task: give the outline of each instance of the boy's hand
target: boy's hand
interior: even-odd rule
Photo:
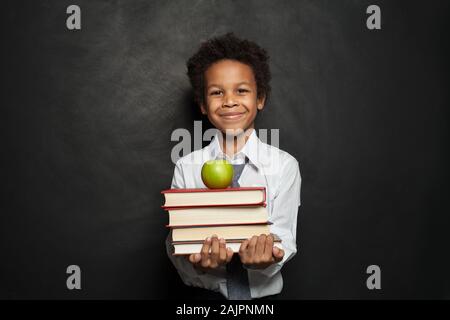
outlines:
[[[193,254],[189,255],[188,259],[196,268],[206,272],[209,269],[215,269],[231,261],[233,255],[233,251],[229,248],[226,248],[226,241],[222,238],[218,239],[217,235],[213,235],[213,236],[206,239],[201,249],[201,253]]]
[[[244,241],[241,245],[239,252],[240,258],[242,263],[253,268],[263,269],[269,266],[274,263],[278,262],[282,260],[284,256],[284,252],[283,250],[273,246],[274,242],[274,239],[272,235],[266,236],[264,233],[259,236],[254,236],[250,239]]]

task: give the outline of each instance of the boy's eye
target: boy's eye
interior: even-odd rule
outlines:
[[[214,90],[216,91],[211,91],[210,95],[219,95],[223,92],[219,90]],[[245,93],[250,91],[246,89],[241,89],[243,88],[237,90],[239,94],[240,93]]]

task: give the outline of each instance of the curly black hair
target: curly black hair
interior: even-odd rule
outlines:
[[[210,65],[220,60],[226,59],[235,60],[248,65],[252,68],[255,77],[257,88],[257,98],[268,97],[271,90],[270,83],[271,75],[268,62],[269,58],[267,51],[255,43],[248,40],[238,38],[232,31],[221,36],[210,39],[202,43],[199,49],[187,62],[188,76],[194,91],[194,99],[199,104],[204,103],[204,73]]]

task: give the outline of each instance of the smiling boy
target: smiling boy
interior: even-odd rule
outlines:
[[[184,283],[188,285],[207,289],[222,293],[227,299],[248,299],[274,295],[282,292],[283,280],[280,271],[283,265],[297,253],[296,240],[297,215],[300,202],[300,190],[301,178],[297,160],[286,152],[264,143],[257,137],[254,124],[257,115],[264,107],[270,91],[270,72],[267,52],[252,41],[239,39],[232,32],[223,36],[211,39],[203,43],[197,53],[187,62],[189,79],[194,90],[194,97],[201,110],[218,131],[209,145],[182,158],[176,163],[171,188],[205,188],[200,175],[202,164],[208,160],[225,158],[234,165],[243,165],[243,170],[238,181],[238,186],[265,186],[267,195],[267,206],[271,232],[282,238],[283,250],[273,246],[274,240],[272,235],[255,235],[243,242],[238,253],[226,247],[226,241],[213,235],[205,240],[201,252],[186,257],[172,256],[173,250],[170,244],[170,233],[166,241],[167,253]],[[236,263],[241,268],[239,278],[238,290],[235,285],[236,279],[231,276],[237,272]]]

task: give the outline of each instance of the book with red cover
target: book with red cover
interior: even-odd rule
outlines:
[[[181,255],[187,255],[195,253],[200,253],[203,246],[204,241],[180,241],[176,242],[171,242],[174,250],[172,255],[176,256]],[[226,245],[234,251],[232,252],[238,252],[240,247],[242,243],[245,239],[228,239]],[[282,241],[277,235],[273,234],[274,238],[274,246],[279,247],[277,248],[283,249]]]
[[[266,206],[266,196],[265,187],[243,187],[233,188],[220,189],[197,188],[187,189],[171,189],[160,191],[165,197],[166,203],[160,207],[166,210],[169,209],[202,207],[247,206]],[[180,197],[173,197],[173,195],[177,196],[180,195]]]
[[[259,221],[257,222],[237,223],[217,224],[188,224],[180,226],[172,226],[167,224],[165,228],[177,229],[186,228],[203,227],[207,227],[226,226],[237,226],[244,225],[242,226],[262,225],[269,225],[273,224],[272,222],[268,221]]]
[[[189,240],[185,241],[171,241],[171,244],[203,244],[204,242],[204,240]],[[247,239],[240,238],[242,239],[228,239],[227,238],[226,243],[240,243]],[[274,238],[274,242],[279,242],[283,241],[280,239],[278,235],[271,233],[271,234]]]
[[[169,216],[169,224],[166,226],[175,228],[180,227],[208,226],[219,225],[228,225],[257,224],[266,223],[269,219],[267,209],[265,206],[234,206],[218,207],[213,207],[166,209]]]
[[[246,239],[250,238],[255,235],[266,234],[270,234],[270,228],[268,224],[255,224],[251,225],[223,226],[223,225],[207,227],[177,228],[172,228],[172,241],[176,242],[181,241],[195,241],[193,240],[201,241],[215,234],[220,238],[223,238],[227,241],[233,239]]]

